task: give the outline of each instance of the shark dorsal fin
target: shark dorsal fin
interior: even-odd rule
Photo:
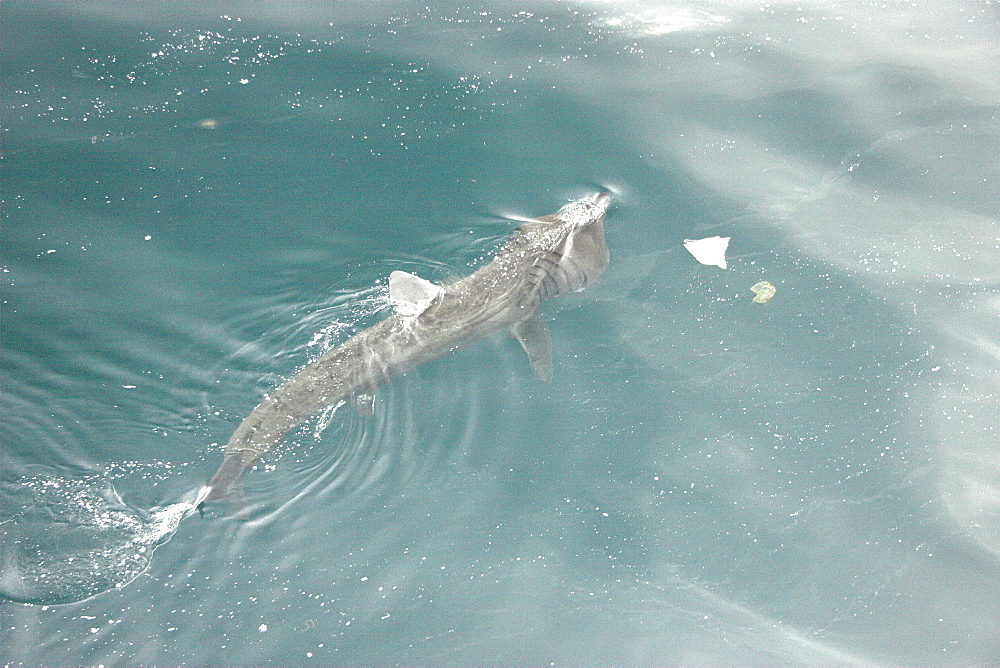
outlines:
[[[393,271],[389,277],[389,298],[394,310],[400,315],[408,317],[416,316],[423,312],[431,303],[435,299],[443,293],[443,288],[413,274],[402,271]]]
[[[544,382],[550,383],[552,379],[552,364],[551,341],[546,322],[538,310],[533,315],[510,326],[509,333],[517,340],[528,355],[531,368],[535,376]]]

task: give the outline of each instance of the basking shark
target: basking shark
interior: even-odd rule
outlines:
[[[586,288],[608,267],[609,257],[602,225],[611,197],[602,192],[566,204],[557,213],[529,220],[515,230],[490,263],[452,284],[440,286],[401,270],[389,275],[389,298],[393,311],[386,319],[359,333],[310,364],[270,394],[242,421],[227,443],[223,463],[207,485],[200,490],[194,505],[228,496],[241,475],[292,429],[323,408],[343,401],[352,403],[363,415],[372,413],[375,390],[390,378],[405,373],[426,362],[471,345],[504,328],[519,341],[528,356],[532,373],[544,382],[552,381],[551,340],[539,306],[541,301]]]

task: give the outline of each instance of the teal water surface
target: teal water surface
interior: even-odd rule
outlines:
[[[2,304],[0,308],[0,659],[26,664],[735,664],[988,663],[1000,659],[1000,473],[996,448],[1000,229],[997,5],[991,2],[863,3],[185,3],[7,2],[2,7]],[[540,216],[600,189],[614,196],[606,227],[612,263],[596,287],[545,303],[556,363],[551,386],[535,380],[517,343],[502,335],[424,366],[379,389],[372,417],[344,407],[313,417],[245,476],[248,520],[215,503],[200,517],[189,503],[219,465],[229,435],[265,394],[325,351],[387,315],[387,275],[398,268],[444,284],[483,266],[523,217]],[[697,263],[682,242],[717,235],[730,238],[726,269]],[[778,288],[770,303],[754,304],[750,287],[764,279]]]

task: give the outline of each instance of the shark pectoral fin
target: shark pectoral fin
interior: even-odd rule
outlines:
[[[395,311],[404,316],[415,316],[420,314],[430,305],[433,300],[443,293],[443,288],[413,274],[402,271],[393,271],[389,277],[389,299]]]
[[[362,416],[371,416],[374,412],[374,393],[358,393],[351,396],[351,401],[358,414]]]
[[[550,383],[552,379],[552,364],[551,341],[546,323],[541,313],[537,310],[533,315],[510,326],[509,333],[517,340],[528,355],[531,368],[535,376],[544,382]]]

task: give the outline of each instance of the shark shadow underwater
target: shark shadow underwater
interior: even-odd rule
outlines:
[[[586,288],[608,267],[609,256],[602,227],[611,196],[602,192],[566,204],[557,213],[527,221],[513,232],[490,263],[448,286],[439,286],[406,272],[393,271],[389,278],[389,296],[393,311],[386,319],[357,334],[313,362],[268,395],[241,423],[226,444],[224,459],[214,476],[199,492],[194,505],[202,510],[204,502],[231,497],[240,475],[300,423],[326,407],[342,401],[352,402],[361,413],[372,413],[375,390],[392,377],[403,374],[424,363],[473,344],[505,328],[526,351],[532,371],[541,381],[552,381],[551,341],[546,323],[539,307],[542,301]]]

